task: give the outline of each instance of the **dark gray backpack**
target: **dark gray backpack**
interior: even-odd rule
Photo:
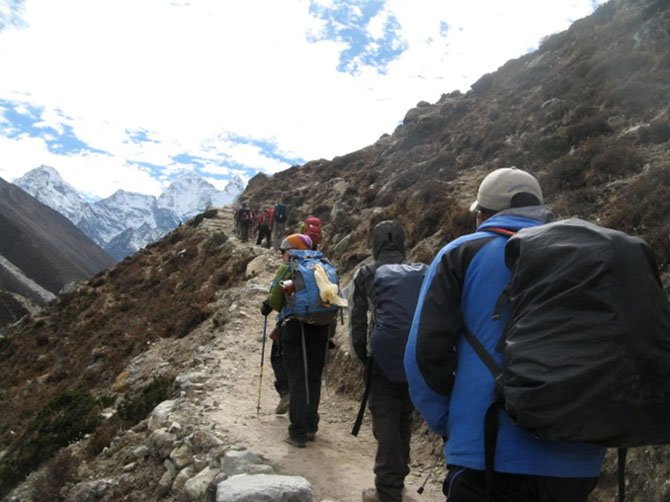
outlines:
[[[375,364],[380,367],[390,381],[406,381],[403,363],[404,351],[423,280],[428,267],[421,263],[384,264],[376,270],[373,283],[375,323],[370,340],[371,351]]]

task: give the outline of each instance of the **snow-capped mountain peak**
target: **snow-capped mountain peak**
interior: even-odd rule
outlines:
[[[159,197],[119,190],[105,199],[89,203],[50,166],[39,166],[13,182],[44,204],[61,213],[74,223],[90,238],[115,258],[119,260],[131,254],[175,228],[180,222],[191,218],[210,206],[221,207],[233,201],[244,189],[244,184],[240,178],[234,177],[223,191],[218,190],[210,183],[193,173],[184,174],[172,182]]]
[[[234,197],[230,197],[227,193],[217,190],[212,184],[192,173],[189,173],[181,176],[171,183],[158,198],[158,206],[172,211],[183,220],[187,220],[202,211],[208,206],[222,206],[232,201]]]
[[[53,167],[42,165],[28,172],[23,176],[13,181],[13,184],[18,186],[44,204],[61,213],[76,225],[86,210],[87,204],[83,197],[78,193],[76,189],[66,182]]]

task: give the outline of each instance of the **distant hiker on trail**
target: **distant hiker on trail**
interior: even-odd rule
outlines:
[[[375,260],[373,264],[364,266],[356,273],[353,282],[353,294],[350,319],[350,339],[353,350],[366,369],[366,393],[372,418],[373,433],[378,443],[374,466],[375,478],[375,488],[365,489],[362,498],[363,502],[401,501],[405,478],[409,472],[411,430],[414,407],[411,401],[402,362],[405,345],[426,266],[422,264],[405,264],[404,230],[396,221],[387,220],[379,223],[373,229],[372,253]],[[354,435],[361,425],[358,420]],[[360,416],[364,411],[362,402]],[[371,314],[368,324],[368,310]]]
[[[273,211],[273,222],[274,222],[272,235],[272,239],[275,249],[279,249],[281,243],[285,236],[287,217],[287,206],[282,202],[275,204]]]
[[[282,322],[281,333],[281,346],[283,353],[284,366],[287,370],[290,396],[289,409],[290,423],[286,442],[298,448],[304,448],[307,441],[314,441],[319,422],[318,410],[320,398],[322,373],[325,363],[330,319],[326,319],[323,324],[314,324],[298,320],[297,303],[292,303],[292,299],[298,296],[292,268],[303,252],[312,248],[312,241],[304,234],[291,234],[280,243],[281,255],[284,262],[276,272],[268,298],[261,306],[261,313],[266,316],[273,310],[278,311]]]
[[[254,220],[253,212],[248,206],[246,201],[238,211],[237,218],[238,226],[240,230],[240,238],[242,242],[247,242],[248,240],[251,227]]]
[[[234,206],[232,210],[233,214],[234,233],[238,238],[241,237],[241,231],[239,219],[239,212],[240,208]]]
[[[309,215],[298,227],[298,232],[309,236],[312,241],[313,245],[312,249],[316,250],[320,244],[322,240],[321,225],[321,220],[313,215]]]
[[[502,321],[492,317],[499,296],[511,279],[511,272],[505,264],[505,246],[508,237],[501,235],[500,230],[515,232],[527,227],[539,226],[554,219],[552,213],[542,206],[542,191],[536,179],[527,172],[512,167],[498,169],[486,176],[479,187],[477,199],[470,208],[476,215],[477,231],[454,240],[440,250],[427,273],[418,302],[405,353],[404,362],[412,400],[433,431],[445,439],[444,455],[447,461],[448,473],[442,488],[448,502],[511,502],[522,501],[585,502],[596,485],[605,451],[603,447],[582,443],[540,439],[515,424],[503,408],[491,408],[498,430],[492,441],[494,449],[485,447],[484,420],[497,392],[493,377],[467,339],[468,331],[498,363],[502,365],[502,354],[496,350],[509,315],[509,306],[501,312]],[[485,452],[492,454],[487,460]]]
[[[266,208],[261,211],[257,219],[257,223],[258,225],[257,230],[258,234],[257,238],[256,245],[261,245],[263,239],[266,239],[267,248],[271,248],[271,231],[273,226],[274,220],[274,211],[270,208]]]

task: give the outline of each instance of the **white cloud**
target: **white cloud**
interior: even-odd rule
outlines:
[[[97,154],[80,154],[64,157],[49,152],[45,142],[39,138],[22,137],[17,139],[10,139],[0,136],[0,149],[3,159],[11,159],[11,164],[4,161],[0,164],[0,177],[8,181],[12,181],[39,165],[48,165],[58,170],[62,177],[79,191],[98,197],[106,197],[120,189],[154,195],[159,195],[163,187],[143,169],[126,163],[123,159]]]
[[[538,0],[448,2],[441,0],[387,0],[384,9],[364,27],[377,43],[381,42],[386,21],[393,15],[399,25],[399,38],[393,41],[396,48],[405,44],[407,49],[380,74],[375,67],[359,67],[356,76],[337,72],[343,42],[330,40],[308,43],[307,34],[321,32],[323,21],[310,16],[308,0],[248,0],[237,2],[205,0],[177,3],[166,0],[26,0],[22,27],[0,30],[0,99],[24,101],[44,109],[38,125],[63,132],[67,126],[88,146],[109,154],[51,155],[43,141],[27,137],[0,140],[0,175],[24,172],[44,162],[78,179],[67,181],[101,197],[117,186],[154,193],[162,184],[132,164],[142,162],[166,167],[166,174],[184,169],[171,158],[183,153],[204,159],[209,169],[226,160],[225,169],[240,164],[271,174],[289,166],[267,156],[257,147],[228,140],[231,136],[269,141],[286,157],[310,160],[342,155],[372,143],[384,132],[392,132],[407,110],[421,100],[436,101],[442,93],[466,89],[481,76],[535,46],[545,35],[567,28],[570,22],[591,12],[591,0]],[[128,131],[146,130],[151,142],[131,142]],[[334,7],[332,0],[318,0],[319,6]]]

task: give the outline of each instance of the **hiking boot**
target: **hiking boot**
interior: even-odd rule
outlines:
[[[379,498],[376,488],[368,488],[362,491],[362,502],[382,502],[381,498]]]
[[[307,443],[303,440],[301,440],[293,438],[289,435],[283,441],[295,447],[300,448],[305,448]]]
[[[415,502],[415,499],[407,498],[399,493],[396,497],[389,497],[389,495],[380,495],[376,488],[369,488],[362,491],[362,502],[399,502],[407,500],[407,502]]]
[[[307,432],[306,435],[306,440],[309,441],[315,441],[316,433],[317,432]]]
[[[289,394],[285,394],[280,397],[280,400],[275,410],[275,414],[280,415],[287,413],[288,409],[289,409],[290,399]]]

